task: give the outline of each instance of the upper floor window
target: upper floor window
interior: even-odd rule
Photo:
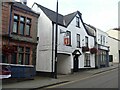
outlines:
[[[16,33],[21,35],[30,36],[31,24],[31,19],[26,17],[17,15],[15,13],[14,17],[13,26],[13,33]]]
[[[85,36],[85,46],[88,47],[88,38],[89,37]]]
[[[102,38],[102,34],[100,37],[100,43],[101,45],[103,41]]]
[[[101,45],[105,45],[105,38],[107,38],[103,35],[101,35],[100,38],[100,43]]]
[[[20,17],[20,32],[18,32],[22,35],[24,35],[25,23],[25,17]]]
[[[76,17],[76,26],[79,27],[80,27],[80,22],[79,17]]]
[[[77,47],[80,48],[80,34],[77,34]]]
[[[18,33],[18,29],[19,17],[18,15],[14,15],[14,19],[13,26],[13,33]]]
[[[66,37],[67,35],[69,39],[68,42],[67,46],[70,46],[71,44],[71,33],[72,32],[68,31],[66,33]]]
[[[30,48],[28,47],[26,47],[25,58],[25,65],[29,65],[30,61]]]
[[[105,45],[105,36],[103,36],[103,45]]]
[[[31,22],[31,19],[27,18],[26,23],[26,30],[25,28],[26,31],[25,32],[27,36],[30,36]]]

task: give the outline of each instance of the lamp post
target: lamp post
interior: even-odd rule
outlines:
[[[57,0],[56,13],[56,27],[55,40],[55,62],[54,66],[55,64],[54,69],[54,78],[57,79],[57,47],[58,39],[57,41],[58,37],[58,0]]]

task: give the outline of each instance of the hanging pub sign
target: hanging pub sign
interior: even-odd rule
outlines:
[[[64,37],[64,45],[69,45],[70,44],[69,37],[70,36],[66,35]]]

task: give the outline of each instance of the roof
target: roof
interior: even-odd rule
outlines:
[[[78,12],[77,10],[76,12],[63,16],[63,15],[58,13],[58,24],[62,25],[63,26],[67,27],[75,16]],[[41,9],[46,15],[49,19],[55,23],[56,23],[56,12],[45,7],[36,3],[33,4],[36,4],[40,9],[41,7]]]
[[[33,13],[37,15],[38,15],[40,14],[36,13],[30,8],[26,5],[21,3],[22,2],[12,2],[12,5],[15,7],[17,7],[26,11]],[[10,1],[9,3],[11,3]]]
[[[85,23],[84,23],[86,28],[89,35],[94,36],[95,36],[95,34],[96,28],[93,26],[89,25]]]
[[[56,12],[53,11],[47,8],[40,5],[36,3],[35,4],[40,8],[41,8],[42,11],[46,14],[49,19],[55,23],[56,21]],[[63,25],[64,25],[63,20],[63,15],[59,14],[58,15],[58,24]]]
[[[120,28],[116,28],[112,29],[115,30],[120,31]]]
[[[88,35],[93,36],[95,36],[93,32],[94,31],[92,31],[88,29],[87,28],[84,23],[82,19],[82,18],[81,14],[82,15],[79,11],[75,11],[77,12],[74,12],[64,16],[58,13],[58,24],[66,27],[68,26],[77,14],[79,15],[82,23]],[[32,5],[36,4],[46,15],[52,22],[56,23],[56,12],[49,9],[43,6],[36,3],[35,3]]]

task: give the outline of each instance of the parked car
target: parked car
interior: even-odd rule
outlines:
[[[9,78],[11,77],[11,73],[10,69],[6,66],[7,67],[0,66],[0,79]]]

